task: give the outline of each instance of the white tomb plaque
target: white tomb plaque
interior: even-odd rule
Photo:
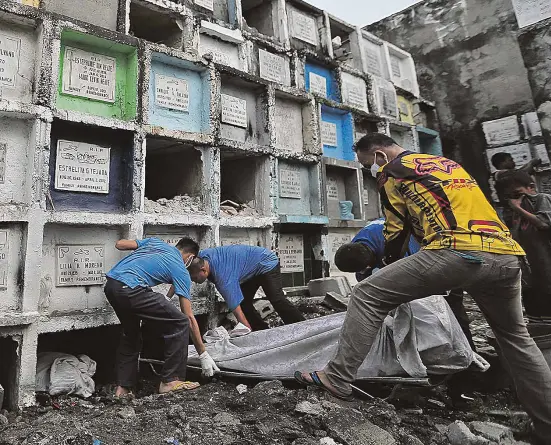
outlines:
[[[184,111],[188,111],[189,107],[189,97],[188,82],[185,80],[157,74],[155,76],[155,101],[157,106],[170,109]]]
[[[77,192],[85,192],[107,194],[109,193],[110,148],[81,142],[58,140],[55,174],[55,189]]]
[[[544,144],[540,144],[535,146],[536,153],[538,158],[542,160],[542,164],[546,165],[550,164],[550,161],[547,149],[545,145]]]
[[[214,0],[194,0],[194,2],[195,4],[211,11],[215,10],[214,9]]]
[[[224,94],[221,94],[222,113],[221,118],[221,122],[240,127],[247,128],[248,124],[247,113],[247,105],[246,100],[236,97]]]
[[[238,46],[227,43],[223,43],[207,36],[201,33],[200,38],[199,51],[201,56],[208,54],[212,55],[213,61],[216,63],[232,67],[238,69],[240,68],[239,59]]]
[[[280,168],[280,176],[279,180],[280,188],[280,197],[284,198],[301,199],[301,178],[300,171],[286,168]]]
[[[496,170],[491,163],[491,159],[493,155],[499,152],[506,152],[511,154],[515,163],[517,168],[520,168],[532,159],[532,157],[529,144],[523,143],[524,144],[519,144],[501,147],[491,148],[486,150],[486,154],[490,165],[491,172],[494,172]]]
[[[526,136],[529,137],[542,136],[542,131],[540,123],[538,116],[536,112],[530,112],[523,115],[522,121],[525,128]]]
[[[0,34],[0,87],[15,87],[19,67],[20,53],[21,40]]]
[[[279,241],[279,253],[282,273],[303,272],[304,270],[304,244],[302,235],[292,235],[282,234]]]
[[[368,205],[369,203],[369,190],[364,188],[363,191],[363,197],[364,205]]]
[[[325,145],[334,147],[338,147],[337,134],[337,125],[334,123],[322,121],[321,124],[321,134],[322,144]]]
[[[260,76],[261,77],[267,80],[280,83],[284,83],[285,79],[285,59],[282,57],[261,49],[259,49],[259,54]]]
[[[7,144],[5,143],[0,143],[0,184],[4,184],[5,180],[6,160],[7,148]]]
[[[115,99],[116,67],[116,59],[100,54],[93,53],[81,50],[76,48],[66,47],[63,66],[62,92],[66,94],[92,99],[100,101],[114,103]]]
[[[367,72],[376,76],[382,77],[380,57],[379,52],[374,49],[370,48],[366,48],[365,52],[367,61]]]
[[[327,198],[330,200],[339,200],[338,186],[338,182],[335,178],[329,177],[327,179]]]
[[[393,77],[395,77],[400,78],[401,76],[400,60],[398,57],[394,56],[390,56],[390,58],[392,73]]]
[[[551,17],[551,0],[513,0],[513,4],[517,19],[519,28],[523,28],[531,25]]]
[[[317,45],[317,29],[315,19],[312,17],[297,11],[293,9],[292,14],[293,25],[291,32],[292,32],[292,36],[307,43],[314,45]]]
[[[7,289],[7,284],[9,265],[9,260],[8,256],[9,250],[9,231],[5,230],[0,230],[0,289]]]
[[[317,94],[327,99],[327,80],[325,77],[312,72],[309,72],[309,86],[310,92]]]
[[[102,285],[104,281],[105,266],[104,261],[104,245],[57,245],[56,268],[56,276],[57,286],[77,286]]]
[[[482,125],[486,140],[489,145],[499,145],[514,142],[520,140],[520,135],[518,121],[516,115],[482,123]]]
[[[347,81],[343,81],[344,99],[345,103],[351,106],[361,109],[367,109],[367,96],[365,84],[363,88],[360,84]]]

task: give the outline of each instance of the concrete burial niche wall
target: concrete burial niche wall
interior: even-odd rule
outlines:
[[[208,72],[197,70],[193,64],[158,53],[153,53],[152,57],[149,84],[149,103],[147,123],[167,129],[198,133],[210,131],[210,85]]]
[[[294,153],[303,153],[304,149],[303,118],[303,106],[300,102],[293,101],[283,97],[276,96],[275,107],[275,132],[276,148],[282,150]]]
[[[278,28],[278,0],[241,0],[242,13],[245,24],[253,33],[262,34],[277,40],[279,38],[280,32]]]
[[[22,307],[23,275],[26,252],[25,246],[26,236],[26,225],[19,223],[0,223],[0,312],[13,312],[20,311]]]
[[[358,184],[358,168],[344,167],[333,165],[326,165],[326,174],[325,181],[326,187],[327,209],[328,217],[333,220],[341,220],[341,215],[339,201],[351,201],[353,204],[352,212],[355,220],[362,219],[363,212],[361,206],[361,200],[360,195],[363,185]]]
[[[442,143],[438,132],[433,130],[418,126],[416,129],[418,136],[420,149],[421,153],[432,154],[434,155],[443,156]]]
[[[354,143],[353,128],[353,121],[352,114],[322,105],[321,110],[321,120],[320,124],[321,142],[323,146],[323,155],[329,157],[349,161],[355,160],[355,155],[352,148]]]
[[[404,149],[417,152],[420,150],[416,145],[414,136],[412,128],[404,128],[391,126],[390,131],[390,136],[396,141],[398,145],[402,146]]]
[[[2,116],[0,118],[0,205],[5,204],[29,204],[30,198],[30,185],[34,167],[34,148],[35,140],[34,136],[37,123],[31,121],[9,118]]]
[[[236,24],[235,4],[235,0],[193,0],[194,8],[198,16],[205,16],[223,22],[232,24]]]
[[[260,246],[270,248],[270,246],[266,239],[267,235],[265,230],[252,228],[248,229],[244,228],[222,227],[220,229],[220,242],[222,246],[241,244],[240,245]]]
[[[363,181],[362,200],[364,208],[364,218],[368,221],[379,218],[381,215],[381,208],[379,199],[379,195],[376,183],[375,178],[373,178],[370,172],[363,172]]]
[[[288,21],[289,33],[291,40],[291,47],[298,49],[308,49],[317,51],[322,49],[320,34],[323,35],[320,31],[325,29],[324,25],[323,16],[320,11],[316,16],[310,12],[298,8],[293,4],[287,1],[286,6]]]
[[[323,273],[322,247],[321,242],[321,228],[314,226],[309,226],[297,224],[282,224],[279,228],[279,233],[275,235],[276,249],[279,256],[284,287],[305,286],[312,279],[321,278]]]
[[[47,10],[95,25],[115,31],[116,29],[119,6],[119,0],[81,0],[77,1],[55,0],[43,0],[43,7]]]
[[[244,62],[241,58],[238,45],[220,40],[205,34],[201,33],[199,40],[199,54],[203,56],[210,54],[214,62],[241,70],[243,71],[245,67]]]
[[[318,64],[307,62],[305,65],[304,78],[305,76],[305,86],[306,90],[321,97],[338,102],[341,100],[337,79],[334,71],[328,68]]]
[[[239,204],[246,204],[256,211],[257,216],[269,216],[270,212],[269,188],[270,174],[269,156],[253,156],[241,153],[234,153],[226,151],[221,151],[221,164],[220,168],[221,182],[221,201],[230,200]]]
[[[244,143],[247,143],[263,146],[270,146],[269,133],[267,129],[268,99],[266,87],[262,85],[258,85],[250,82],[246,82],[238,78],[226,75],[222,75],[221,80],[221,118],[220,137]]]
[[[319,190],[320,178],[318,165],[306,164],[285,161],[280,159],[278,162],[279,204],[278,209],[280,215],[291,215],[316,216],[320,214],[320,197]]]
[[[78,210],[94,212],[123,212],[129,210],[132,206],[133,166],[133,134],[129,132],[104,128],[87,126],[61,121],[55,121],[52,126],[49,165],[50,180],[49,189],[51,199],[46,200],[50,208],[54,206],[55,210]]]
[[[365,67],[355,67],[363,70],[372,75],[383,79],[390,80],[390,75],[387,60],[386,50],[383,42],[377,39],[367,38],[364,32],[363,34],[362,43],[362,50],[364,54]]]
[[[110,308],[103,291],[104,275],[125,255],[115,248],[116,241],[125,237],[125,232],[122,227],[94,226],[75,226],[52,224],[46,224],[44,232],[44,239],[42,249],[43,256],[39,306],[39,311],[54,315],[60,315],[77,311],[85,311]]]
[[[136,117],[137,95],[137,57],[136,48],[70,30],[63,30],[61,37],[61,49],[59,73],[59,86],[56,104],[57,108],[77,111],[104,117],[131,120]]]
[[[183,32],[176,21],[178,19],[183,20],[169,10],[165,10],[145,1],[129,1],[129,30],[132,35],[145,40],[181,50],[183,49],[184,39]]]
[[[33,92],[35,84],[37,41],[37,31],[32,27],[14,23],[0,19],[0,99],[25,103],[31,103],[33,99]]]
[[[146,201],[144,210],[148,213],[188,213],[202,211],[207,200],[204,196],[207,188],[204,176],[204,165],[201,151],[193,147],[174,140],[169,139],[148,137],[146,141],[147,152],[145,170],[145,195]],[[161,205],[168,200],[173,200],[173,205]],[[157,205],[148,201],[157,201]]]
[[[21,364],[21,349],[22,337],[19,333],[18,335],[0,335],[0,356],[2,359],[0,362],[0,384],[4,390],[4,395],[3,402],[0,406],[0,409],[16,410],[18,407],[18,400],[19,372]]]

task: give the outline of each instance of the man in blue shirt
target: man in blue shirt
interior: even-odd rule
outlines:
[[[164,363],[161,373],[160,393],[166,393],[171,391],[196,388],[199,384],[185,381],[190,323],[192,338],[198,351],[202,355],[201,362],[204,374],[207,367],[214,373],[216,366],[204,348],[197,323],[191,309],[190,295],[191,281],[186,265],[198,254],[199,247],[196,242],[188,238],[182,238],[175,247],[155,238],[139,240],[119,240],[115,246],[118,250],[134,251],[119,262],[107,273],[106,296],[119,318],[123,331],[117,357],[117,375],[118,385],[115,396],[119,397],[128,394],[137,382],[138,360],[142,345],[141,332],[141,321],[146,321],[155,335],[162,337],[164,341]],[[160,284],[172,284],[179,298],[181,311],[176,308],[164,295],[153,291],[152,287]]]
[[[335,264],[340,271],[347,272],[356,272],[356,278],[358,282],[362,281],[384,266],[383,260],[385,242],[383,233],[385,218],[380,218],[369,223],[352,239],[351,243],[345,244],[339,248],[335,255]],[[476,350],[469,327],[470,321],[468,315],[463,304],[463,291],[460,289],[450,291],[445,298],[453,312],[472,349]],[[410,236],[408,247],[402,256],[408,256],[417,253],[420,249],[420,243],[412,236]]]
[[[208,279],[213,282],[237,320],[252,330],[268,329],[269,327],[254,308],[253,303],[254,297],[258,288],[262,287],[268,299],[285,324],[295,323],[305,319],[297,308],[288,301],[283,292],[279,260],[274,252],[261,247],[242,245],[230,245],[202,250],[189,267],[192,280],[197,283],[202,283]]]

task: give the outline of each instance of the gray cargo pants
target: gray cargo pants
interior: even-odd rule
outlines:
[[[511,255],[500,255],[481,252],[464,252],[484,260],[482,264],[473,263],[449,250],[424,250],[389,265],[360,283],[354,288],[340,336],[337,354],[324,370],[330,382],[343,393],[351,393],[350,385],[355,379],[358,369],[365,359],[386,315],[401,304],[438,293],[443,289],[463,288],[474,298],[494,332],[500,348],[510,368],[519,399],[533,420],[538,434],[546,443],[551,443],[551,371],[542,354],[528,333],[523,317],[521,302],[520,259]]]

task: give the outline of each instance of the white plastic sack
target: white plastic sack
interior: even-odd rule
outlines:
[[[68,354],[51,352],[38,353],[36,380],[36,391],[49,392],[50,395],[74,394],[86,398],[90,397],[93,393],[95,389],[95,383],[92,377],[95,373],[97,363],[84,354],[77,357]]]

